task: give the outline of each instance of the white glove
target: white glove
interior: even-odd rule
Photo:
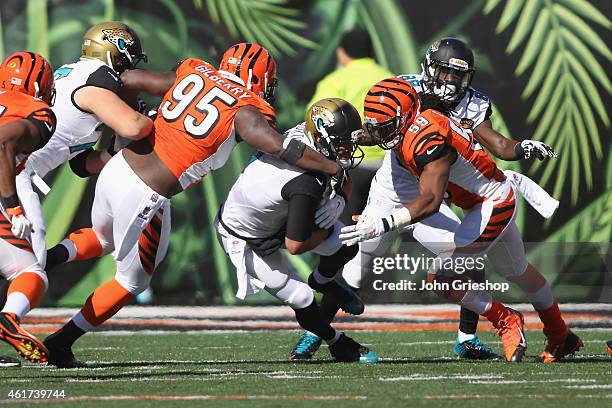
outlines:
[[[358,224],[343,227],[339,236],[340,241],[347,246],[351,246],[367,240],[381,236],[386,232],[384,226],[382,218],[372,218],[365,216],[360,216]]]
[[[520,147],[524,155],[524,159],[529,159],[533,153],[539,160],[543,160],[546,157],[556,158],[557,154],[551,147],[539,141],[531,140],[524,140],[520,143]]]
[[[330,228],[341,215],[345,206],[345,199],[340,195],[336,195],[331,199],[324,199],[316,211],[315,216],[315,221],[316,225],[322,229],[326,229]]]
[[[17,206],[19,207],[7,208],[6,211],[9,216],[12,226],[11,230],[13,234],[16,238],[23,239],[27,239],[30,237],[32,230],[32,223],[26,217],[21,206]]]

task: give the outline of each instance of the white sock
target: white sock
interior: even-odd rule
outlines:
[[[469,334],[465,333],[460,330],[458,330],[457,335],[457,340],[461,343],[476,338],[476,335],[474,334]]]
[[[335,278],[333,277],[329,278],[329,277],[324,276],[319,272],[318,268],[314,270],[313,275],[314,278],[316,282],[323,285],[333,280]]]
[[[489,293],[479,290],[468,290],[464,296],[459,303],[462,306],[472,311],[481,315],[485,313],[490,309],[493,302],[493,298]]]
[[[86,332],[92,331],[91,330],[95,327],[85,319],[81,312],[78,312],[72,319],[72,320],[77,327]]]
[[[343,332],[336,330],[333,338],[327,341],[326,341],[329,346],[333,345],[336,341],[337,342],[340,337],[343,333]]]
[[[30,304],[28,299],[23,293],[19,292],[13,292],[8,295],[6,302],[2,310],[2,313],[14,313],[19,321],[29,312],[30,308]]]
[[[68,239],[65,239],[60,242],[60,245],[63,245],[67,250],[69,255],[68,258],[67,262],[71,262],[76,258],[77,254],[76,246],[75,245],[72,241]]]

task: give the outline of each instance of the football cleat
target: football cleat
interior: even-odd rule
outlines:
[[[308,282],[309,286],[316,291],[330,296],[335,299],[341,309],[347,313],[354,315],[359,315],[363,313],[365,308],[364,304],[353,288],[341,280],[335,279],[327,283],[323,284],[317,282],[312,274],[309,275]]]
[[[566,337],[561,340],[550,337],[547,340],[547,344],[545,350],[540,355],[544,363],[551,363],[556,362],[568,355],[573,354],[578,351],[584,346],[584,342],[570,330],[567,331]]]
[[[304,332],[293,349],[290,351],[288,358],[291,361],[303,361],[310,360],[319,348],[322,342],[322,339],[315,335],[309,332]]]
[[[509,314],[498,323],[496,327],[498,335],[501,337],[506,361],[511,362],[520,362],[524,359],[527,346],[523,328],[524,326],[524,319],[521,313],[513,309],[506,307]]]
[[[16,349],[20,356],[29,361],[36,363],[42,363],[47,361],[48,352],[43,343],[37,338],[21,327],[13,314],[7,313],[0,313],[0,340],[4,341]]]
[[[81,368],[88,367],[86,363],[76,359],[71,349],[71,347],[63,345],[58,339],[55,333],[48,336],[44,341],[44,343],[48,350],[48,364],[53,365],[59,368]]]
[[[606,343],[606,349],[609,355],[612,356],[612,340],[611,340]]]
[[[12,357],[6,356],[0,356],[0,368],[16,367],[20,367],[21,366],[21,362],[17,359]]]
[[[342,333],[337,341],[333,344],[329,346],[330,355],[338,362],[348,362],[371,363],[378,363],[379,360],[377,355],[366,347],[359,344],[349,337]]]
[[[480,341],[478,337],[461,342],[457,339],[453,351],[455,356],[461,359],[478,360],[499,360],[503,358],[496,353],[489,347]]]

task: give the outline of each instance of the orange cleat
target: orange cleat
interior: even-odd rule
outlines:
[[[524,319],[521,313],[513,309],[507,307],[508,314],[505,318],[501,319],[496,326],[497,334],[501,337],[506,361],[511,362],[520,362],[524,359],[527,347],[526,341],[523,328],[524,324]]]
[[[20,356],[29,361],[36,363],[42,363],[46,362],[48,353],[46,348],[40,340],[22,328],[19,324],[14,315],[7,313],[0,313],[0,340],[4,341],[16,349]]]
[[[573,354],[582,348],[584,345],[581,339],[570,330],[568,330],[565,336],[561,338],[552,336],[548,337],[546,348],[540,355],[544,363],[551,363],[556,362],[568,355]]]
[[[612,340],[611,340],[606,343],[606,348],[609,355],[612,356]]]

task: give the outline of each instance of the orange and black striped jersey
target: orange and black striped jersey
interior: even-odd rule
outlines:
[[[240,107],[252,106],[258,109],[270,123],[274,123],[275,115],[273,108],[262,99],[242,86],[226,79],[210,64],[202,60],[192,58],[183,61],[176,69],[176,80],[172,87],[164,96],[149,140],[159,158],[177,178],[184,190],[192,184],[200,181],[209,171],[217,169],[224,165],[238,140],[234,127],[234,118]]]
[[[56,118],[49,105],[41,100],[24,93],[15,91],[0,91],[0,127],[11,122],[24,119],[33,123],[39,131],[40,142],[39,145],[42,146],[49,140],[56,128]],[[25,161],[23,157],[18,157],[17,165],[18,173],[22,170]]]
[[[439,112],[432,110],[426,110],[418,115],[406,132],[401,145],[396,151],[398,157],[402,164],[419,177],[427,164],[451,152],[455,157],[450,169],[449,181],[447,189],[452,202],[463,209],[468,209],[480,202],[492,197],[503,185],[505,177],[492,158],[475,141],[472,132],[462,128],[458,123]]]

